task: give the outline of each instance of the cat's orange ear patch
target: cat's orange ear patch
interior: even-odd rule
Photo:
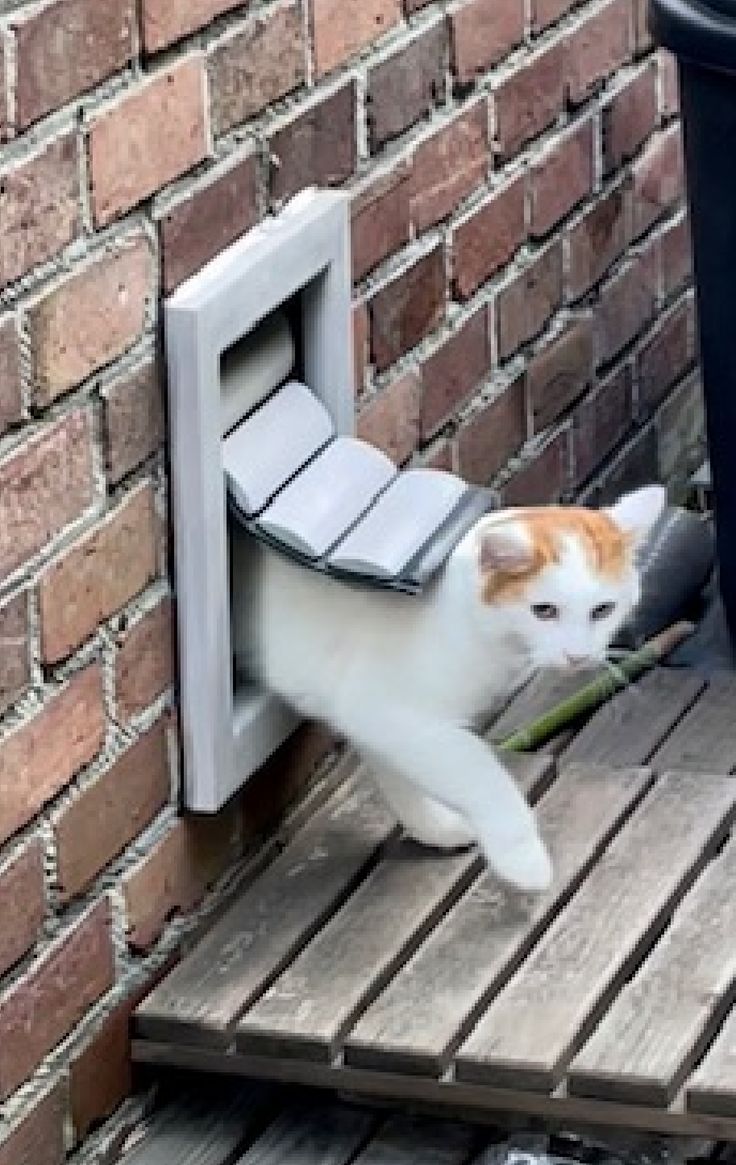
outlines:
[[[525,574],[533,565],[535,558],[533,543],[519,523],[505,523],[493,526],[492,522],[479,532],[479,564],[482,572],[501,572],[514,575]]]

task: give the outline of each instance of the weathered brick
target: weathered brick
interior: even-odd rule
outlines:
[[[387,173],[372,179],[358,191],[352,202],[352,269],[354,282],[358,282],[383,260],[410,240],[410,166],[403,164]]]
[[[670,297],[690,282],[692,278],[692,249],[689,220],[685,214],[674,223],[665,229],[659,238],[660,258],[664,297]]]
[[[136,950],[146,950],[156,941],[167,921],[175,912],[188,913],[197,905],[208,889],[239,855],[241,830],[237,802],[216,815],[184,818],[176,821],[167,835],[124,878],[123,891],[127,915],[128,943]]]
[[[159,722],[143,736],[91,785],[87,787],[55,820],[54,831],[58,853],[58,887],[63,900],[69,900],[87,888],[99,872],[120,853],[153,819],[168,801],[170,789],[166,735],[164,724]]]
[[[8,80],[6,73],[5,54],[3,48],[3,39],[0,35],[0,144],[9,139],[11,133],[9,121],[8,96]]]
[[[359,437],[382,450],[398,465],[407,461],[415,451],[419,437],[419,410],[421,395],[421,380],[416,371],[409,370],[380,391],[378,395],[368,403],[358,417],[357,429]]]
[[[660,49],[657,58],[660,81],[660,113],[666,119],[677,116],[680,111],[679,81],[677,60],[674,55],[665,49]]]
[[[631,368],[625,364],[599,384],[575,411],[573,422],[573,446],[576,485],[590,477],[631,429],[633,412]]]
[[[525,267],[513,281],[500,290],[496,298],[496,317],[499,359],[506,359],[528,341],[541,332],[548,321],[562,303],[562,282],[563,276],[561,243],[557,241]]]
[[[625,82],[602,108],[602,153],[604,174],[610,174],[635,155],[657,125],[657,84],[656,71],[652,62],[648,62],[639,73]]]
[[[0,321],[0,436],[11,426],[23,418],[23,407],[20,363],[20,351],[18,329],[12,316]]]
[[[439,19],[394,53],[370,69],[368,76],[367,93],[369,134],[372,151],[376,151],[389,140],[399,135],[416,122],[429,114],[435,105],[443,101],[445,94],[445,60],[447,39],[445,22]]]
[[[460,475],[472,483],[486,484],[522,446],[526,435],[526,414],[524,377],[518,377],[480,411],[474,414],[460,430],[457,437],[457,449]]]
[[[0,581],[44,547],[47,542],[84,512],[92,502],[94,489],[90,419],[86,412],[77,409],[43,431],[40,436],[14,450],[0,465]]]
[[[129,91],[111,107],[100,114],[92,124],[89,133],[89,156],[94,220],[98,226],[106,224],[145,199],[205,158],[208,152],[205,104],[205,79],[202,55],[194,55],[175,64]]]
[[[451,38],[451,61],[453,72],[458,83],[466,84],[504,57],[522,41],[524,30],[524,0],[504,0],[503,4],[495,0],[465,0],[449,8],[449,18]]]
[[[489,166],[488,149],[488,122],[486,101],[484,100],[467,109],[439,130],[424,138],[415,148],[410,183],[410,213],[415,232],[419,234],[435,225],[454,211],[460,202],[485,182]]]
[[[112,1115],[125,1098],[132,1092],[133,1078],[130,1048],[131,1002],[126,1000],[107,1017],[83,1051],[71,1063],[69,1078],[70,1106],[74,1130],[78,1139],[83,1139],[92,1127]]]
[[[21,696],[29,684],[30,678],[28,605],[26,593],[18,593],[0,606],[0,713]]]
[[[70,135],[55,141],[28,159],[0,173],[0,290],[37,265],[52,259],[79,234],[81,227],[81,210],[76,137]]]
[[[642,347],[637,360],[638,386],[638,406],[641,411],[648,412],[654,409],[664,398],[672,386],[684,375],[695,359],[694,306],[692,298],[688,297],[675,306],[664,319],[658,322],[655,332]]]
[[[169,293],[254,225],[259,218],[257,185],[258,165],[254,155],[240,162],[214,171],[207,185],[187,194],[186,198],[169,209],[160,224],[164,292]]]
[[[549,504],[558,501],[570,487],[570,428],[563,428],[540,448],[536,449],[526,462],[516,471],[503,488],[502,493],[503,503],[508,506]]]
[[[356,114],[355,83],[352,81],[314,103],[271,138],[271,192],[274,199],[281,200],[289,197],[304,187],[309,185],[330,186],[338,185],[346,180],[354,173],[357,161]]]
[[[65,1088],[62,1083],[57,1083],[36,1102],[27,1107],[23,1107],[21,1117],[0,1140],[0,1165],[63,1165],[65,1158],[64,1125],[66,1106]]]
[[[631,35],[631,0],[611,0],[605,6],[596,10],[583,20],[566,39],[568,101],[574,105],[579,105],[600,86],[602,82],[630,58],[633,50]]]
[[[704,403],[700,376],[696,371],[672,391],[659,409],[655,420],[658,446],[658,480],[684,486],[691,473],[702,464],[707,452],[706,445]]]
[[[55,0],[55,2],[21,15],[13,22],[17,65],[16,108],[16,128],[22,129],[81,94],[124,67],[132,59],[134,48],[135,0]]]
[[[118,716],[126,721],[149,706],[174,681],[173,622],[171,601],[168,596],[119,637],[119,651],[116,661],[116,693]]]
[[[144,330],[147,304],[153,292],[153,259],[148,241],[138,235],[113,254],[107,254],[76,273],[52,291],[30,310],[29,318],[33,355],[34,400],[43,405],[49,403],[119,356],[135,343]]]
[[[461,300],[467,299],[485,282],[508,262],[525,240],[525,185],[523,175],[495,191],[487,201],[463,220],[455,229],[452,245],[452,268],[454,293]]]
[[[163,390],[160,371],[156,361],[150,361],[141,367],[111,384],[102,393],[104,406],[103,417],[107,475],[110,482],[116,484],[161,446],[164,440]]]
[[[43,847],[39,841],[34,840],[12,859],[0,868],[0,914],[3,919],[3,926],[0,932],[0,975],[2,975],[25,955],[35,942],[40,932],[45,912],[44,860]]]
[[[67,785],[77,771],[94,758],[103,743],[105,730],[102,697],[102,679],[99,665],[94,664],[77,673],[59,694],[51,698],[33,719],[6,736],[0,748],[0,841],[3,841],[32,819],[42,806]]]
[[[156,531],[152,488],[146,484],[127,498],[102,524],[81,539],[59,559],[48,567],[39,584],[42,654],[46,662],[57,662],[67,656],[93,632],[99,624],[123,606],[156,576]]]
[[[241,0],[187,0],[186,4],[177,0],[142,0],[141,15],[144,46],[147,53],[154,53],[210,23],[217,17],[240,5]]]
[[[300,725],[247,782],[242,792],[238,809],[243,842],[246,849],[253,840],[269,836],[283,822],[286,809],[302,795],[329,755],[336,752],[339,742],[327,728],[317,723],[307,721]]]
[[[627,183],[621,183],[596,202],[568,232],[568,255],[567,294],[573,300],[579,299],[601,280],[608,270],[625,252],[629,241],[631,206],[630,192]]]
[[[594,374],[594,356],[592,324],[588,316],[574,321],[566,327],[554,341],[541,351],[531,360],[527,369],[527,393],[531,408],[534,433],[542,431],[559,418],[592,382]]]
[[[354,305],[352,313],[355,378],[355,393],[358,398],[364,391],[368,359],[370,323],[368,305],[364,301]]]
[[[577,0],[531,0],[531,21],[532,29],[536,34],[556,22],[577,3]]]
[[[305,42],[300,10],[296,3],[276,9],[268,15],[252,19],[247,25],[216,45],[209,57],[209,72],[211,92],[211,107],[214,133],[220,134],[253,116],[303,83],[305,79]]]
[[[650,33],[648,17],[649,13],[649,0],[634,0],[633,8],[634,12],[634,29],[635,47],[637,56],[647,52],[652,46],[652,38]]]
[[[531,234],[536,237],[544,236],[580,202],[590,193],[593,187],[593,122],[588,120],[554,142],[544,157],[532,170],[530,183],[531,197]]]
[[[421,432],[423,441],[428,439],[449,419],[457,407],[469,397],[488,373],[490,360],[487,311],[484,307],[449,336],[427,359],[422,366],[423,388],[421,403]]]
[[[653,139],[643,156],[633,164],[633,236],[638,238],[681,198],[684,190],[684,164],[680,126],[676,125]]]
[[[656,431],[652,423],[644,428],[640,428],[615,457],[613,461],[600,476],[595,493],[591,500],[596,505],[604,505],[612,503],[625,492],[656,481],[658,472],[658,456]]]
[[[370,303],[372,357],[379,370],[386,368],[405,352],[412,348],[439,324],[445,313],[445,264],[444,247],[438,245],[376,293]]]
[[[361,0],[360,5],[346,5],[343,0],[311,0],[310,12],[315,70],[318,77],[326,74],[377,39],[400,22],[402,13],[400,0]]]
[[[565,55],[562,43],[554,42],[548,47],[525,60],[500,80],[494,91],[495,121],[495,151],[505,160],[518,152],[521,147],[552,125],[564,108],[565,96]]]
[[[598,366],[607,363],[635,338],[642,331],[653,316],[655,307],[656,273],[653,251],[633,259],[603,287],[596,313],[596,349]]]
[[[110,913],[108,899],[103,899],[87,913],[81,922],[55,942],[50,951],[15,982],[0,1002],[0,1095],[7,1097],[28,1077],[44,1056],[60,1042],[82,1017],[87,1010],[112,984],[114,973],[113,952],[110,931]]]

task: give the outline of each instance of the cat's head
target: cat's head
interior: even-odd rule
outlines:
[[[475,556],[480,579],[481,613],[501,614],[509,643],[535,668],[578,668],[604,659],[610,642],[640,598],[640,579],[635,556],[664,508],[665,492],[661,486],[647,486],[624,496],[614,505],[604,510],[554,506],[502,511],[481,521],[475,531]]]

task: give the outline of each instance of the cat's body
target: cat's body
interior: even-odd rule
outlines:
[[[348,739],[367,760],[381,790],[406,830],[420,842],[449,849],[477,840],[490,865],[504,879],[525,889],[543,889],[551,879],[550,863],[529,806],[491,748],[474,733],[471,726],[538,668],[572,666],[604,657],[610,639],[639,597],[632,548],[648,531],[664,505],[664,492],[653,486],[630,496],[606,514],[572,508],[507,511],[487,516],[464,538],[426,594],[417,598],[350,586],[297,566],[278,553],[251,546],[250,587],[235,606],[235,654],[262,682],[305,716],[325,722]]]

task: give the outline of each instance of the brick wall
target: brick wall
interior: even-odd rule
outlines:
[[[118,1106],[130,1087],[126,1029],[130,1007],[174,956],[185,921],[218,901],[223,883],[330,745],[321,734],[304,734],[218,819],[183,819],[177,815],[164,402],[157,341],[160,297],[308,182],[341,185],[352,194],[355,350],[361,433],[397,458],[453,467],[473,481],[497,481],[509,503],[583,494],[598,500],[629,481],[683,475],[702,442],[687,229],[681,205],[682,170],[673,62],[650,49],[641,0],[281,0],[239,4],[233,0],[6,0],[0,20],[0,997],[0,1164],[58,1165],[66,1151],[84,1161],[113,1126],[91,1131]]]

